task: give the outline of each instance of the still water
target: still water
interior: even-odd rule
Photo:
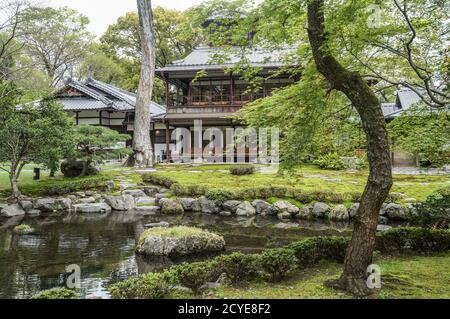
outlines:
[[[105,215],[83,215],[71,213],[65,215],[30,218],[19,217],[0,221],[0,298],[28,298],[39,291],[63,285],[65,281],[65,267],[74,264],[81,266],[81,284],[83,293],[86,298],[108,298],[108,285],[135,275],[162,269],[183,260],[174,261],[164,258],[145,259],[135,254],[134,250],[137,240],[148,223],[166,221],[172,225],[187,225],[205,228],[223,235],[227,243],[227,252],[237,251],[256,252],[268,247],[280,246],[307,236],[338,235],[348,232],[351,225],[320,222],[300,222],[299,227],[288,229],[277,228],[283,226],[277,219],[258,217],[247,219],[226,218],[211,215],[187,213],[182,216],[150,216],[144,217],[135,212],[122,213],[115,212]],[[14,226],[27,223],[34,229],[31,233],[23,235],[13,233]]]

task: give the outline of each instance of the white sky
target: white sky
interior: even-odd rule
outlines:
[[[90,19],[90,24],[89,29],[97,35],[100,36],[106,31],[108,26],[116,21],[118,17],[119,17],[130,11],[137,11],[136,0],[45,0],[40,2],[54,7],[65,6],[70,7],[78,11]],[[200,4],[203,0],[152,0],[152,7],[161,6],[173,9],[184,10],[194,5]]]

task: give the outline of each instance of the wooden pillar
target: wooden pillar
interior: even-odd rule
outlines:
[[[233,105],[234,105],[234,80],[232,72],[230,74],[230,104]]]
[[[170,162],[170,139],[171,141],[170,132],[170,125],[168,121],[166,121],[166,155],[166,163],[169,164]]]
[[[79,125],[79,113],[77,110],[76,115],[76,125]]]
[[[155,156],[155,122],[153,122],[152,126],[151,124],[150,136],[151,140],[152,150],[153,161],[155,161],[156,157]],[[153,130],[152,128],[153,125]]]
[[[168,75],[165,75],[164,77],[165,83],[165,87],[166,103],[166,107],[169,107],[170,101],[170,95],[169,80]]]

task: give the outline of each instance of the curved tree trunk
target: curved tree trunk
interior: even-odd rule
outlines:
[[[150,137],[150,132],[151,114],[150,110],[155,71],[156,51],[156,44],[154,34],[153,20],[151,0],[137,0],[140,23],[140,30],[142,45],[142,61],[140,79],[138,90],[136,106],[134,128],[133,149],[134,153],[129,164],[138,167],[148,167],[153,166],[153,154],[152,145]]]
[[[392,173],[390,155],[385,121],[379,100],[368,85],[358,73],[348,71],[332,56],[327,45],[327,37],[324,28],[323,0],[309,0],[308,5],[308,33],[314,59],[318,70],[328,81],[331,87],[344,93],[349,99],[360,116],[363,128],[367,138],[367,148],[370,171],[367,185],[363,194],[360,207],[355,222],[352,239],[345,258],[344,271],[341,277],[333,286],[349,291],[357,295],[364,295],[370,292],[366,284],[367,276],[367,267],[371,264],[380,210],[392,186]]]

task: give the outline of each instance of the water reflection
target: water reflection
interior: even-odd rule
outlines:
[[[187,213],[182,216],[143,216],[136,212],[122,213],[114,212],[106,215],[74,214],[31,218],[23,217],[0,221],[0,298],[27,298],[41,290],[63,285],[65,280],[65,267],[71,264],[79,264],[82,272],[82,288],[87,298],[108,298],[107,285],[137,274],[158,270],[178,262],[165,258],[145,258],[135,255],[134,250],[136,243],[146,224],[165,221],[173,225],[191,225],[208,228],[223,235],[227,243],[227,251],[244,251],[249,252],[258,251],[268,247],[285,244],[306,236],[329,235],[336,235],[349,230],[349,225],[318,222],[302,221],[295,229],[283,229],[276,219],[258,217],[247,219],[225,218],[218,216],[201,214]],[[15,226],[23,223],[30,225],[35,231],[25,235],[17,235],[12,231]]]

